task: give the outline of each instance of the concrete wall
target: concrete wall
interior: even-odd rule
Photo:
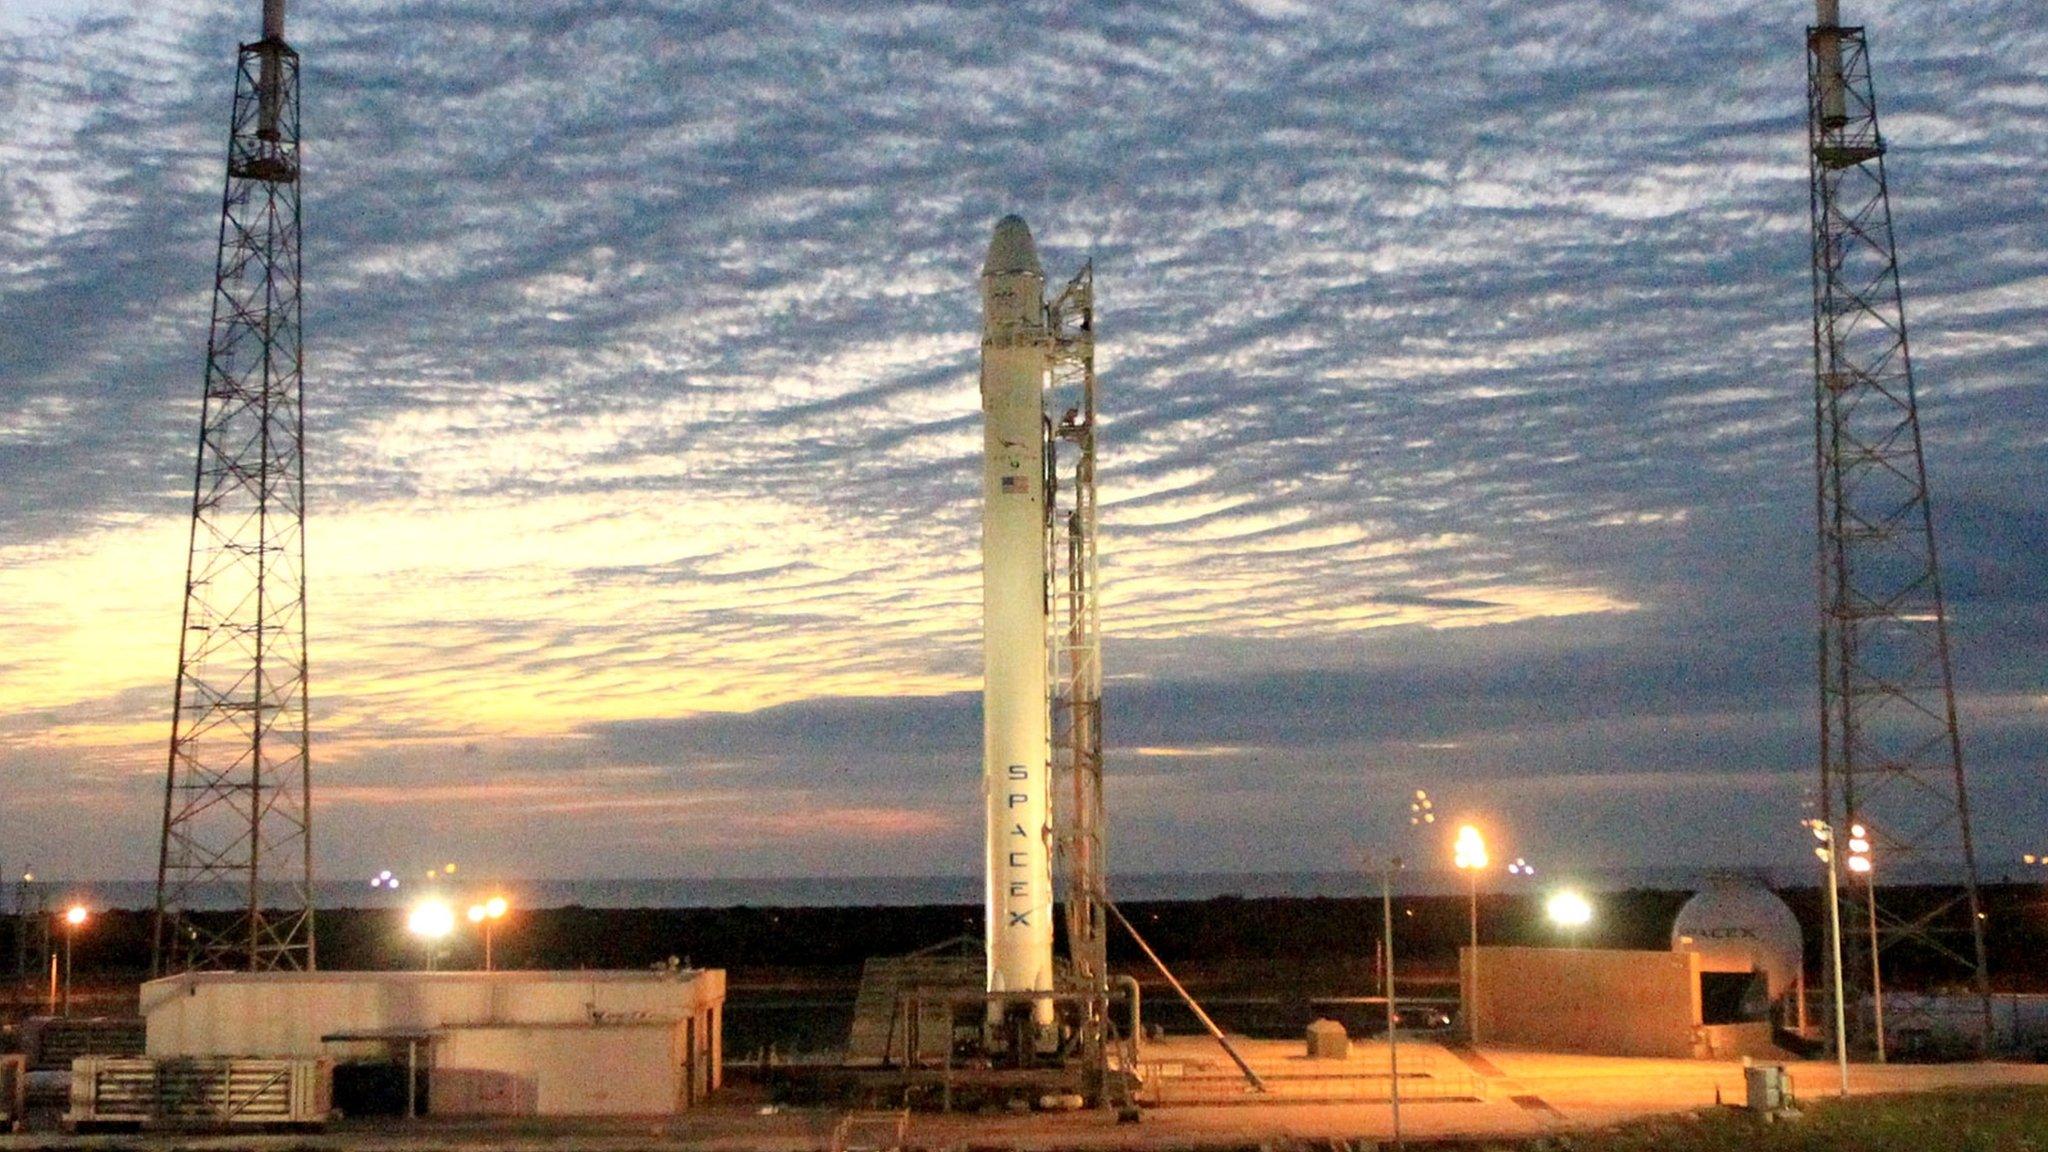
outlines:
[[[319,1038],[337,1032],[495,1024],[581,1024],[656,1019],[676,1022],[724,1001],[724,972],[710,969],[673,974],[656,972],[440,972],[196,973],[150,981],[141,990],[140,1007],[147,1024],[148,1055],[213,1054],[312,1057],[338,1054]]]
[[[663,1114],[680,1111],[721,1084],[723,971],[680,972],[196,973],[149,982],[140,993],[149,1056],[214,1055],[315,1057],[404,1062],[411,1042],[438,1089],[428,1092],[433,1111],[443,1114]],[[324,1040],[344,1033],[357,1039]]]
[[[1509,947],[1482,947],[1476,952],[1478,983],[1474,990],[1474,949],[1460,949],[1461,997],[1468,1021],[1476,1021],[1480,1044],[1615,1055],[1689,1058],[1699,1053],[1701,1021],[1698,954],[1685,952]]]
[[[683,1027],[655,1023],[596,1026],[506,1026],[451,1030],[435,1042],[429,1091],[430,1111],[436,1115],[517,1114],[562,1116],[618,1114],[663,1114],[681,1111],[690,1103],[688,1076],[677,1074],[687,1061]]]
[[[1703,1026],[1700,1031],[1701,1041],[1695,1055],[1718,1059],[1745,1057],[1766,1060],[1782,1060],[1788,1054],[1777,1046],[1773,1024],[1766,1022],[1757,1022]]]

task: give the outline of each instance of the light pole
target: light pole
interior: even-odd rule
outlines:
[[[1824,821],[1816,819],[1808,822],[1815,836],[1822,844],[1814,850],[1818,857],[1826,864],[1828,877],[1828,901],[1834,1001],[1834,1042],[1840,1078],[1840,1096],[1849,1096],[1848,1062],[1845,1039],[1846,1023],[1842,962],[1842,948],[1838,872],[1835,859],[1833,829]]]
[[[484,971],[493,971],[493,929],[495,922],[503,918],[507,913],[509,906],[506,898],[494,896],[483,903],[470,906],[466,916],[472,923],[480,926],[483,935],[484,953]]]
[[[16,982],[26,984],[27,980],[29,951],[28,946],[30,918],[28,910],[29,887],[34,881],[34,872],[23,872],[15,885],[14,916],[16,927]]]
[[[447,904],[437,899],[427,899],[414,906],[409,915],[407,925],[409,930],[424,941],[426,950],[426,969],[431,972],[435,969],[439,945],[453,930],[455,925],[454,914]]]
[[[1404,867],[1402,859],[1398,856],[1386,858],[1381,871],[1383,972],[1389,1064],[1389,1093],[1393,1146],[1397,1150],[1403,1147],[1400,1101],[1400,1080],[1398,1056],[1398,1014],[1395,969],[1394,922],[1391,895],[1393,875]],[[1412,828],[1435,823],[1434,805],[1426,790],[1416,790],[1409,804],[1409,822]]]
[[[1470,1000],[1466,1006],[1467,1040],[1476,1049],[1480,1042],[1478,1022],[1479,1012],[1480,975],[1479,941],[1476,894],[1477,875],[1487,866],[1489,860],[1483,837],[1475,826],[1467,824],[1459,827],[1454,844],[1454,860],[1456,867],[1467,874],[1470,920],[1470,953],[1471,957]]]
[[[1871,836],[1865,826],[1859,823],[1851,825],[1848,852],[1844,862],[1849,871],[1860,875],[1865,881],[1871,966],[1875,1060],[1881,1064],[1886,1062],[1886,1047],[1878,924],[1875,902]]]
[[[61,1015],[68,1018],[71,1012],[74,940],[78,929],[87,922],[90,914],[83,904],[75,904],[66,911],[63,918],[65,926],[64,969]]]
[[[1394,873],[1401,869],[1403,863],[1398,856],[1387,860],[1381,874],[1384,965],[1383,969],[1389,1056],[1389,1088],[1394,1147],[1398,1150],[1402,1147],[1398,1053],[1398,1015],[1396,1003],[1391,886]]]
[[[1571,889],[1558,889],[1547,898],[1544,906],[1546,917],[1564,934],[1572,947],[1577,948],[1579,930],[1592,921],[1593,910],[1590,902],[1578,891]],[[1567,1011],[1576,1013],[1586,1011],[1587,1007],[1578,996],[1573,996]]]

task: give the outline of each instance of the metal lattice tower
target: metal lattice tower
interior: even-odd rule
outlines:
[[[303,530],[299,57],[283,38],[283,0],[265,0],[263,40],[239,48],[195,479],[188,569],[159,859],[153,965],[158,974],[203,969],[273,970],[314,968]]]
[[[1056,785],[1055,830],[1072,988],[1088,995],[1082,1042],[1084,1058],[1106,1076],[1111,1046],[1107,960],[1106,851],[1102,783],[1102,658],[1097,593],[1096,392],[1092,263],[1083,267],[1048,306],[1050,406],[1071,405],[1057,420],[1048,420],[1047,532],[1052,668],[1052,760]],[[1060,445],[1068,445],[1073,460],[1069,483],[1059,484]]]
[[[1989,1042],[1990,1006],[1978,882],[1956,712],[1946,615],[1939,574],[1870,61],[1863,28],[1840,26],[1835,0],[1818,0],[1818,21],[1807,34],[1814,338],[1821,813],[1839,832],[1861,823],[1872,834],[1876,875],[1894,879],[1906,871],[1962,885],[1956,898],[1931,904],[1882,898],[1886,887],[1843,876],[1844,983],[1861,995],[1878,992],[1884,965],[1910,954],[1917,968],[1968,981],[1983,1001],[1982,1041]],[[1869,1035],[1849,1038],[1882,1054],[1882,1001]]]

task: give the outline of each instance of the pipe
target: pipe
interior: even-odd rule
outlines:
[[[1115,904],[1104,897],[1103,904],[1125,928],[1173,989],[1183,1000],[1208,1032],[1232,1059],[1250,1084],[1262,1094],[1269,1091],[1262,1080],[1229,1042],[1220,1029],[1176,978]]]
[[[1134,1052],[1142,1037],[1141,986],[1135,977],[1126,974],[1117,978],[1117,982],[1126,987],[1129,1005],[1129,1032]]]

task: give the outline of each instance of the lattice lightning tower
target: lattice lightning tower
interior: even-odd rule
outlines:
[[[1844,981],[1860,994],[1880,991],[1884,963],[1911,953],[1917,965],[1967,979],[1983,1001],[1983,1039],[1989,1040],[1990,1012],[1983,928],[1958,726],[1944,601],[1941,589],[1877,113],[1864,29],[1839,24],[1836,0],[1818,0],[1818,19],[1807,35],[1815,380],[1815,440],[1822,815],[1843,839],[1851,825],[1865,825],[1874,844],[1875,876],[1891,879],[1908,869],[1963,881],[1956,899],[1918,907],[1903,897],[1879,901],[1880,887],[1863,876],[1843,875]],[[1883,1053],[1882,1001],[1864,1045]]]
[[[299,56],[284,40],[284,0],[265,0],[263,39],[239,48],[194,488],[190,549],[159,859],[153,965],[158,974],[201,969],[313,969],[314,964],[303,530]]]

